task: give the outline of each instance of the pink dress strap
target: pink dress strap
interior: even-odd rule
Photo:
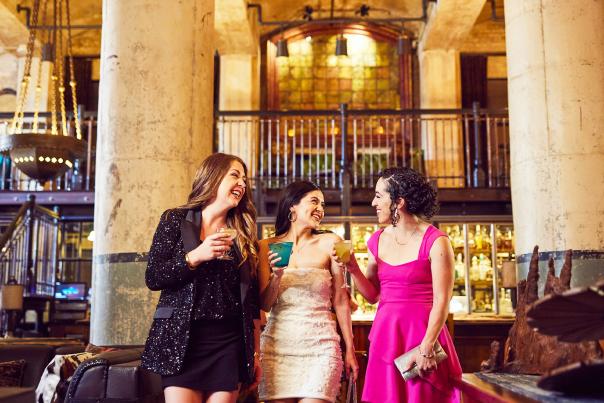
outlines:
[[[373,233],[367,242],[367,245],[368,249],[372,254],[376,259],[378,256],[378,248],[379,240],[381,233],[385,230],[382,228]]]
[[[427,229],[420,247],[419,258],[421,260],[425,259],[429,259],[430,252],[433,245],[437,238],[444,236],[444,237],[448,237],[447,234],[441,231],[432,225],[430,225]]]

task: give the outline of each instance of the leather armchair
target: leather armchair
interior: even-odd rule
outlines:
[[[132,348],[128,349],[105,352],[85,361],[79,365],[71,380],[64,403],[114,402],[163,403],[164,399],[161,384],[161,377],[140,367],[140,358],[143,348]]]
[[[62,346],[39,344],[5,344],[0,346],[0,362],[18,360],[22,359],[26,361],[22,382],[20,387],[4,387],[0,388],[0,403],[24,403],[29,402],[34,403],[35,399],[35,390],[46,366],[58,354],[69,354],[81,352],[85,349],[83,345],[74,344]]]
[[[75,345],[55,346],[39,344],[16,344],[10,345],[0,345],[0,362],[24,359],[27,363],[25,367],[21,387],[31,387],[36,388],[46,366],[53,359],[56,354],[70,354],[84,351],[84,345]]]

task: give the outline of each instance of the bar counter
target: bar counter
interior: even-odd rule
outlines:
[[[480,370],[480,363],[484,360],[488,359],[490,351],[490,344],[495,340],[499,341],[502,346],[505,342],[508,333],[514,321],[514,316],[470,314],[449,315],[447,326],[452,338],[464,372],[475,372]],[[369,345],[368,337],[373,321],[373,313],[360,314],[356,313],[353,316],[353,331],[356,351],[363,355],[368,351]]]

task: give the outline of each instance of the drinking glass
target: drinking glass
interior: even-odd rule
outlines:
[[[349,240],[342,240],[334,244],[335,251],[338,258],[344,265],[344,271],[343,275],[344,279],[344,283],[341,288],[348,288],[349,286],[347,283],[347,274],[348,270],[347,268],[347,264],[350,260],[351,256],[350,252],[352,248],[352,242]]]
[[[289,260],[292,250],[293,242],[276,242],[269,244],[269,248],[272,253],[276,253],[282,259],[275,264],[276,267],[284,267],[289,264]]]
[[[228,234],[230,239],[233,240],[236,238],[237,234],[237,230],[233,228],[220,228],[218,232],[220,233],[224,233]],[[229,253],[231,249],[228,249],[223,251],[222,255],[217,258],[217,259],[224,260],[232,260],[233,256]]]

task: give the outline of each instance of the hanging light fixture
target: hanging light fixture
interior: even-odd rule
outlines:
[[[69,0],[53,0],[53,15],[47,19],[49,0],[43,0],[42,8],[39,0],[33,0],[32,23],[30,28],[23,74],[14,115],[7,135],[0,136],[0,153],[9,154],[16,167],[31,178],[43,183],[60,175],[72,168],[75,159],[84,155],[86,148],[86,144],[82,137],[77,107],[76,85],[73,61]],[[39,110],[42,90],[41,81],[42,72],[40,68],[42,61],[50,62],[52,71],[49,90],[50,110],[50,126],[45,118],[45,129],[40,128]],[[32,62],[36,47],[36,36],[40,10],[42,11],[42,25],[48,25],[50,21],[54,26],[48,33],[40,54],[41,59],[37,66],[37,83],[32,82]],[[65,44],[69,66],[69,84],[72,98],[75,133],[71,134],[65,105],[64,60],[66,56],[64,50]],[[26,127],[24,116],[29,87],[36,85],[34,93],[34,119]],[[65,42],[63,37],[64,13],[66,17],[67,37]]]
[[[336,39],[336,48],[335,55],[338,56],[348,56],[347,47],[347,38],[344,37],[342,33]]]
[[[280,38],[277,42],[277,52],[276,56],[277,58],[284,57],[289,57],[289,54],[287,42],[284,38],[283,31],[284,27],[282,25],[280,28]]]
[[[289,57],[287,42],[286,40],[282,38],[277,41],[277,52],[276,57]]]
[[[409,37],[406,33],[402,33],[404,34],[399,35],[397,39],[397,54],[400,55],[406,55],[411,54],[411,41]]]

